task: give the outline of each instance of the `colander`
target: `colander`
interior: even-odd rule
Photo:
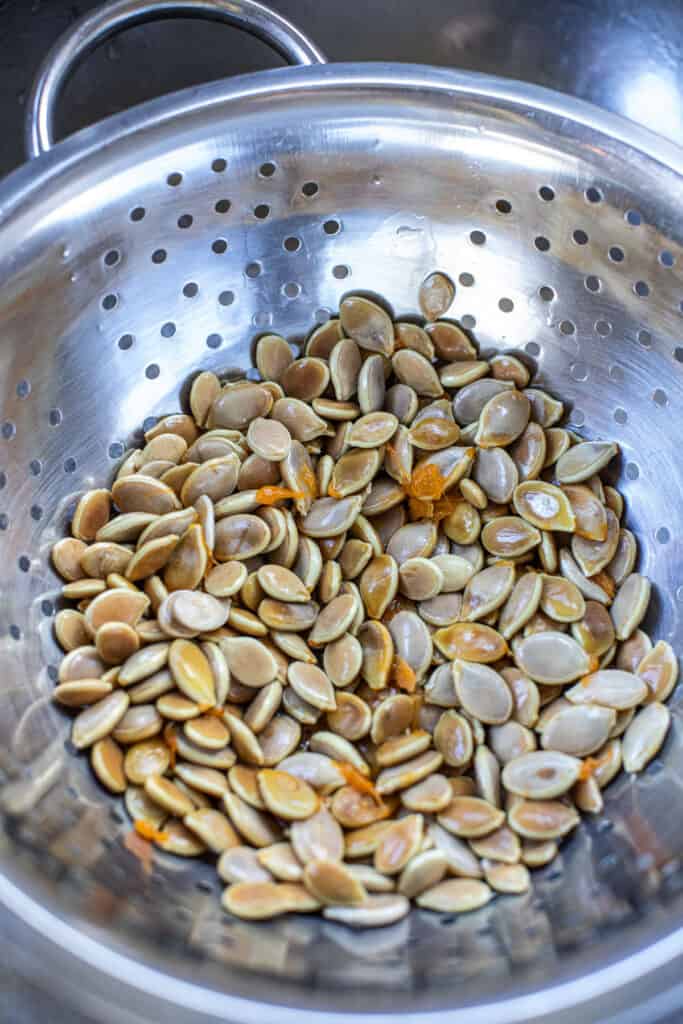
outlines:
[[[683,939],[680,689],[673,695],[674,727],[659,757],[637,778],[622,777],[608,789],[605,813],[583,824],[525,897],[500,897],[478,913],[457,917],[417,911],[392,928],[357,934],[318,919],[290,918],[263,925],[234,921],[222,912],[214,868],[158,855],[148,876],[122,842],[130,826],[119,803],[101,791],[83,760],[68,751],[68,721],[49,701],[60,653],[51,632],[61,588],[48,559],[51,545],[65,530],[79,493],[110,478],[121,455],[153,418],[180,406],[189,374],[205,367],[227,373],[248,367],[253,340],[273,330],[299,342],[352,291],[379,293],[400,317],[416,313],[418,285],[429,271],[443,270],[457,283],[451,315],[472,332],[483,353],[512,349],[536,367],[540,384],[567,401],[571,427],[587,437],[617,438],[622,449],[617,481],[655,593],[648,630],[678,647],[683,636],[683,359],[682,324],[683,152],[659,137],[576,100],[523,84],[426,67],[386,64],[326,66],[317,48],[283,18],[249,0],[118,0],[76,24],[49,55],[30,101],[27,138],[30,161],[0,186],[0,776],[3,931],[29,975],[97,1019],[305,1023],[315,1018],[387,1021],[398,1013],[413,1022],[435,1013],[448,1024],[543,1020],[647,1019],[679,1003]],[[297,68],[278,69],[179,93],[107,120],[52,147],[52,122],[58,89],[77,60],[115,31],[153,17],[195,14],[236,24],[267,40]]]

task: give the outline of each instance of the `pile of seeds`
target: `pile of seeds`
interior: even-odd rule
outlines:
[[[621,525],[624,500],[600,476],[618,450],[614,443],[583,440],[560,426],[563,404],[530,384],[526,365],[507,353],[483,360],[458,325],[440,319],[444,281],[434,274],[420,296],[432,323],[394,323],[381,307],[358,295],[343,300],[339,316],[313,331],[298,359],[281,336],[262,337],[255,352],[262,381],[221,382],[213,373],[201,372],[190,387],[190,412],[167,415],[145,434],[145,447],[128,452],[110,489],[91,490],[78,501],[69,536],[52,549],[70,607],[56,616],[56,636],[65,651],[54,699],[77,710],[71,737],[107,790],[123,797],[139,839],[179,856],[217,855],[227,911],[248,919],[321,909],[326,918],[360,927],[389,924],[407,913],[412,899],[423,908],[454,913],[482,907],[495,892],[520,893],[529,887],[529,869],[548,864],[583,813],[601,812],[604,789],[620,770],[639,772],[661,747],[670,721],[664,702],[676,683],[678,663],[668,643],[653,643],[639,627],[647,608],[651,584],[635,571],[635,536]]]

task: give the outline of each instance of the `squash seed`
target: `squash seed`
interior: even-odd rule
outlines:
[[[568,683],[588,673],[593,666],[591,659],[574,638],[552,630],[532,634],[515,643],[514,656],[518,668],[536,682],[551,684]]]
[[[108,736],[97,741],[92,745],[90,757],[92,767],[95,774],[104,787],[112,793],[117,794],[125,792],[127,784],[123,766],[124,762],[124,757],[120,747],[112,737]]]
[[[645,577],[637,573],[631,573],[620,586],[611,608],[611,615],[617,639],[622,640],[628,639],[641,622],[646,613],[650,598],[651,588],[650,581]]]
[[[565,484],[578,483],[588,479],[605,467],[617,453],[618,449],[617,443],[607,442],[582,442],[567,450],[558,460],[555,467],[555,473],[559,482]]]
[[[514,864],[492,863],[485,867],[485,879],[489,886],[495,891],[508,894],[520,894],[526,892],[530,887],[530,878],[528,868],[523,864],[518,863]]]
[[[376,927],[385,927],[395,923],[407,915],[410,909],[410,903],[404,895],[397,893],[381,893],[368,896],[361,905],[347,906],[341,905],[324,907],[323,915],[326,919],[343,924],[349,927],[361,929]]]
[[[487,801],[477,797],[469,796],[454,797],[446,809],[437,815],[438,823],[449,832],[461,838],[477,838],[488,834],[501,827],[505,819],[505,814]]]
[[[579,816],[574,808],[558,801],[529,801],[523,800],[512,807],[508,814],[509,825],[517,834],[527,839],[546,841],[561,838],[574,828],[579,823]]]
[[[476,910],[486,905],[493,897],[493,893],[490,887],[484,882],[479,880],[466,878],[457,878],[444,881],[420,893],[416,898],[417,905],[424,909],[432,910],[447,913],[459,913]]]
[[[626,772],[640,772],[657,754],[663,743],[669,728],[671,717],[669,709],[659,702],[652,702],[637,713],[626,730],[622,741],[623,767]]]
[[[545,749],[558,751],[577,757],[584,757],[593,753],[604,745],[616,720],[616,714],[613,709],[597,705],[583,704],[564,707],[557,711],[542,729],[541,742]]]
[[[569,756],[558,751],[546,750],[527,753],[508,762],[503,769],[502,782],[506,789],[528,799],[550,800],[563,795],[570,790],[579,777],[581,763],[577,758]]]
[[[617,669],[605,669],[589,674],[578,683],[565,692],[565,698],[574,704],[598,704],[620,711],[635,707],[644,701],[647,694],[647,687],[644,681],[637,675]]]

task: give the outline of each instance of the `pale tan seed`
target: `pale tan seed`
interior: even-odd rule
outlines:
[[[388,314],[379,306],[370,300],[360,296],[348,296],[340,303],[340,323],[345,334],[356,342],[361,348],[388,356],[392,355],[394,348],[394,326]]]
[[[438,564],[433,560],[425,558],[410,558],[399,568],[399,575],[401,592],[411,600],[420,601],[427,600],[437,595],[442,589],[444,581],[443,574]]]
[[[129,547],[108,541],[98,542],[89,545],[84,552],[81,559],[81,568],[84,574],[90,577],[104,579],[112,573],[123,574],[131,560],[132,555]]]
[[[486,905],[494,897],[491,888],[484,882],[479,880],[466,878],[460,878],[444,881],[420,893],[416,898],[416,902],[421,908],[448,913],[460,913],[476,910]]]
[[[167,813],[149,798],[142,787],[133,785],[128,785],[125,791],[124,802],[127,812],[133,821],[141,821],[155,829],[161,829],[167,817]]]
[[[95,742],[91,749],[90,759],[93,770],[98,779],[106,789],[115,794],[120,794],[126,791],[127,783],[123,767],[124,758],[123,753],[115,740],[109,736]]]
[[[605,467],[617,453],[618,447],[616,443],[610,442],[582,442],[567,450],[558,460],[555,467],[555,473],[558,481],[564,484],[581,482],[588,479]]]
[[[545,428],[552,426],[561,418],[564,412],[564,408],[561,402],[553,398],[544,391],[536,388],[525,388],[524,393],[529,398],[532,407],[531,418]]]
[[[504,813],[494,806],[481,798],[466,796],[460,796],[454,798],[446,809],[437,816],[438,823],[448,831],[461,838],[478,838],[496,830],[502,825],[505,819]]]
[[[127,745],[151,738],[161,732],[163,721],[158,711],[154,705],[147,705],[141,704],[129,708],[117,724],[112,733],[113,737],[118,743]]]
[[[252,807],[235,794],[229,792],[224,794],[223,802],[226,811],[232,823],[237,830],[250,844],[259,848],[272,845],[280,840],[281,836],[279,827],[270,816]]]
[[[599,704],[620,711],[635,707],[644,701],[647,694],[647,687],[644,681],[637,675],[617,669],[605,669],[589,674],[578,683],[565,692],[565,698],[574,704]]]
[[[477,719],[488,724],[500,724],[510,717],[513,705],[510,691],[501,675],[486,665],[476,664],[458,659],[453,663],[453,675],[456,694],[463,708],[471,715]]]
[[[123,513],[133,513],[138,512],[162,515],[180,509],[181,505],[178,498],[170,487],[159,480],[141,473],[117,479],[112,488],[112,498],[119,511]]]
[[[196,745],[209,750],[222,750],[230,740],[230,732],[225,723],[214,716],[199,715],[187,720],[184,726],[185,735]]]
[[[591,704],[562,706],[546,723],[542,728],[541,739],[542,746],[548,750],[557,750],[576,757],[584,757],[593,753],[604,745],[616,720],[616,714],[613,709]]]
[[[475,621],[479,619],[484,619],[504,604],[511,592],[515,581],[516,571],[514,565],[507,561],[502,561],[483,570],[471,577],[464,590],[461,611],[461,618],[465,621]]]
[[[261,337],[256,345],[255,358],[256,365],[265,380],[279,381],[283,374],[294,358],[289,345],[284,338],[272,334]]]
[[[567,793],[579,778],[581,763],[578,759],[556,751],[546,750],[527,753],[508,762],[503,769],[502,782],[506,789],[528,799],[553,799]]]
[[[388,795],[412,786],[437,770],[441,764],[444,757],[437,751],[428,751],[418,756],[395,766],[383,769],[379,774],[376,780],[376,790],[383,795]]]
[[[264,520],[255,515],[247,513],[227,515],[216,523],[215,557],[220,563],[235,560],[243,561],[260,554],[267,549],[271,541],[271,531]]]
[[[72,682],[81,679],[98,679],[103,675],[107,668],[106,664],[102,661],[95,647],[87,645],[76,648],[64,657],[59,667],[58,678],[60,683]]]
[[[522,860],[529,868],[538,868],[544,866],[552,861],[558,855],[558,848],[557,843],[552,840],[535,840],[527,839],[522,844]]]
[[[537,745],[535,736],[531,729],[515,721],[511,720],[500,726],[493,726],[489,729],[488,740],[492,751],[500,764],[504,765],[515,758],[535,750]]]
[[[502,827],[484,837],[470,840],[469,844],[473,853],[482,858],[507,864],[516,864],[520,859],[521,851],[519,837],[504,824]]]
[[[617,639],[626,641],[640,624],[647,610],[650,598],[651,588],[650,582],[646,577],[636,573],[631,573],[620,586],[611,608],[611,615]]]
[[[665,705],[658,702],[652,702],[637,713],[626,730],[622,741],[623,767],[626,772],[640,772],[658,753],[665,739],[670,725],[671,717],[670,711]]]
[[[526,892],[530,888],[531,882],[528,869],[524,864],[491,863],[485,866],[485,879],[489,886],[495,891],[508,894],[520,894]]]
[[[525,480],[537,479],[540,475],[546,460],[547,448],[546,433],[538,423],[530,422],[519,437],[510,447],[510,454],[517,467],[520,479]]]
[[[309,818],[318,809],[319,801],[314,789],[301,779],[284,771],[268,769],[258,772],[258,782],[261,796],[267,808],[277,817],[291,821]]]
[[[165,811],[170,814],[180,818],[194,810],[194,804],[190,798],[168,779],[158,774],[150,774],[144,780],[144,790],[148,797]]]
[[[281,842],[259,850],[257,854],[257,862],[279,881],[290,882],[300,882],[303,877],[303,867],[289,842]]]
[[[225,850],[219,858],[217,865],[217,871],[222,880],[228,883],[253,882],[272,882],[272,875],[259,861],[260,853],[248,846],[234,846]]]
[[[206,656],[198,645],[186,640],[178,639],[171,644],[168,659],[169,668],[179,689],[189,698],[201,704],[211,706],[215,705],[215,690],[212,671]]]
[[[81,559],[87,550],[87,545],[81,540],[70,537],[59,539],[51,549],[51,557],[54,567],[61,577],[70,582],[80,580],[85,574],[81,566]]]
[[[126,686],[147,678],[160,670],[167,664],[170,646],[167,642],[163,642],[150,645],[131,655],[121,667],[118,678],[120,684]]]
[[[268,767],[279,764],[288,757],[298,748],[301,738],[301,726],[295,719],[285,715],[276,715],[259,735],[258,739],[263,755],[263,764]]]
[[[397,563],[391,555],[387,554],[371,560],[361,577],[359,587],[361,595],[368,617],[372,619],[380,619],[395,596],[398,588],[399,577]]]
[[[350,871],[348,867],[339,861],[327,859],[312,859],[307,862],[303,874],[303,882],[311,894],[325,906],[341,906],[362,904],[367,898],[366,890],[360,882]]]
[[[274,680],[278,674],[277,662],[273,653],[262,641],[251,637],[229,637],[220,641],[220,647],[226,659],[231,675],[244,685],[254,688],[259,688],[266,685]]]
[[[547,841],[563,837],[579,823],[579,816],[574,808],[558,801],[522,801],[514,805],[508,813],[508,821],[511,828],[519,835],[527,839]]]
[[[170,764],[170,750],[161,738],[155,738],[132,744],[126,752],[124,760],[124,768],[126,776],[130,782],[139,785],[143,785],[147,776],[154,774],[163,775],[167,770]]]
[[[507,644],[496,630],[482,623],[459,623],[440,629],[433,634],[432,639],[436,647],[449,660],[461,659],[472,662],[485,663],[498,661],[508,653]]]
[[[379,767],[383,768],[402,763],[417,756],[427,750],[431,744],[432,735],[425,730],[417,729],[402,736],[396,737],[386,741],[378,747],[375,753],[376,763]]]
[[[589,672],[594,665],[592,660],[574,638],[562,633],[551,630],[529,635],[514,645],[513,649],[516,665],[535,682],[555,684],[571,682]]]
[[[239,918],[247,920],[264,920],[276,917],[289,911],[290,905],[286,891],[283,892],[283,886],[269,881],[245,881],[233,884],[224,890],[222,898],[222,905],[227,912]]]
[[[647,694],[645,702],[650,703],[654,701],[663,702],[669,697],[677,681],[678,675],[678,662],[674,652],[670,645],[665,641],[659,640],[651,651],[647,652],[637,666],[637,674],[647,686]]]
[[[109,521],[111,509],[111,496],[108,490],[104,489],[90,490],[80,498],[72,519],[71,528],[74,537],[83,541],[91,541],[95,540],[97,532]]]
[[[474,478],[486,494],[491,502],[506,504],[511,500],[519,479],[517,467],[505,449],[498,448],[478,449],[474,472]],[[464,544],[469,541],[459,541]]]
[[[335,710],[336,702],[333,685],[323,671],[316,666],[300,662],[294,662],[289,665],[287,676],[290,684],[301,698],[322,710]]]
[[[341,693],[336,696],[336,710],[327,713],[327,720],[330,730],[338,734],[345,739],[352,742],[357,742],[369,733],[372,720],[372,713],[368,705],[360,698],[354,694]]]
[[[481,534],[481,543],[489,553],[505,558],[518,556],[532,550],[541,543],[541,534],[537,529],[521,517],[513,516],[502,516],[486,523]]]
[[[472,731],[466,718],[452,710],[444,712],[441,716],[434,732],[434,744],[436,748],[442,755],[445,763],[454,767],[464,767],[470,762],[474,751]]]
[[[183,822],[187,829],[202,842],[205,847],[215,854],[222,854],[227,850],[238,847],[240,843],[239,837],[226,816],[220,812],[210,807],[201,807],[190,810],[183,818]]]
[[[79,749],[84,749],[105,738],[112,732],[127,710],[129,703],[129,699],[125,691],[117,690],[88,707],[74,719],[71,732],[71,742]]]
[[[518,514],[539,529],[573,532],[576,524],[575,516],[567,496],[558,486],[539,480],[527,480],[514,487],[513,504]]]
[[[142,593],[118,588],[105,591],[94,598],[85,612],[85,622],[94,635],[104,622],[123,622],[132,626],[136,625],[149,606],[149,598]]]
[[[531,406],[528,397],[522,392],[512,389],[502,391],[488,400],[481,411],[475,443],[481,448],[505,447],[517,439],[526,428],[530,417]]]
[[[78,605],[79,610],[86,611],[89,603],[91,599],[103,593],[106,588],[106,584],[104,580],[96,579],[79,579],[75,581],[67,583],[62,587],[62,598],[83,603]]]
[[[296,821],[291,825],[290,838],[295,854],[304,865],[316,860],[341,861],[344,855],[344,836],[338,823],[326,807],[321,806],[319,810],[305,821]]]
[[[444,775],[434,774],[401,793],[402,804],[410,810],[430,814],[438,813],[449,805],[452,799],[452,791],[448,780]]]
[[[326,919],[343,924],[348,927],[361,929],[377,927],[385,927],[395,923],[407,915],[410,909],[410,904],[407,898],[401,894],[395,893],[380,893],[368,896],[362,904],[355,906],[328,906],[323,909],[323,915]]]
[[[206,576],[204,584],[207,591],[212,595],[219,598],[230,597],[238,593],[247,577],[247,570],[243,563],[235,561],[229,561],[212,568]]]

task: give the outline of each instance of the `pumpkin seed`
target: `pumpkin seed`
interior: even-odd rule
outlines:
[[[340,322],[344,333],[355,341],[361,348],[388,356],[392,355],[394,347],[394,326],[388,314],[379,306],[370,300],[360,296],[348,296],[340,303]]]
[[[570,790],[579,777],[581,762],[576,758],[554,750],[531,751],[508,762],[503,769],[502,782],[506,789],[527,799],[536,800],[548,800],[561,796]]]
[[[512,712],[512,697],[509,689],[501,675],[485,664],[477,664],[457,659],[453,663],[453,674],[456,693],[462,707],[475,718],[488,724],[498,724],[507,720]]]
[[[618,452],[618,446],[612,442],[581,442],[568,450],[556,461],[555,474],[559,482],[565,484],[581,482],[588,479],[605,467]]]
[[[472,577],[467,584],[464,592],[461,613],[462,620],[471,621],[485,618],[505,603],[512,590],[515,580],[515,566],[508,562],[502,562],[481,571]]]
[[[397,893],[380,893],[367,897],[363,903],[357,906],[326,906],[323,910],[323,915],[326,919],[359,929],[375,927],[384,927],[395,923],[407,915],[410,909],[410,903],[404,895]]]
[[[637,573],[631,573],[624,581],[619,588],[611,608],[611,615],[617,639],[622,640],[628,639],[644,618],[650,600],[651,586],[650,581],[645,577]]]
[[[532,634],[515,643],[513,653],[518,668],[536,682],[551,684],[568,683],[590,672],[593,665],[589,656],[573,637],[551,630]]]
[[[574,704],[597,704],[612,708],[618,711],[635,707],[643,702],[647,694],[647,687],[644,681],[637,675],[617,669],[605,669],[593,673],[583,678],[580,682],[565,692],[565,698]]]
[[[486,905],[493,897],[493,893],[490,887],[483,881],[467,878],[458,878],[444,881],[420,893],[416,898],[416,903],[422,908],[447,913],[458,913],[476,910]]]
[[[669,709],[664,705],[656,701],[649,704],[637,713],[626,730],[622,742],[623,765],[625,772],[640,772],[657,754],[663,743],[669,728],[671,717]]]
[[[616,714],[613,709],[593,704],[583,704],[560,708],[547,722],[541,731],[541,744],[547,750],[554,750],[577,757],[584,757],[593,753],[604,745],[616,720]]]
[[[509,825],[517,834],[529,839],[545,841],[560,838],[576,827],[579,821],[579,817],[574,808],[563,803],[555,801],[529,801],[523,800],[512,807],[508,814]]]
[[[507,644],[496,630],[482,623],[458,623],[438,630],[433,634],[432,639],[438,650],[449,660],[462,659],[469,662],[486,663],[498,661],[508,653]]]
[[[506,504],[511,500],[517,486],[519,478],[517,467],[505,449],[501,448],[486,448],[477,450],[477,456],[474,468],[474,479],[480,486],[486,494],[490,501],[500,504]]]

